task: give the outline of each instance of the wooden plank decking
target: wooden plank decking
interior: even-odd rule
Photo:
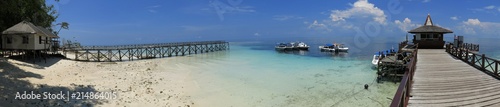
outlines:
[[[411,95],[408,106],[428,107],[439,106],[491,106],[496,107],[500,106],[500,81],[459,60],[446,53],[444,49],[419,49],[418,53],[416,69],[413,79],[414,81],[412,86]]]

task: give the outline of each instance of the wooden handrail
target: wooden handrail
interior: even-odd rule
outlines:
[[[146,44],[142,44],[124,45],[120,45],[102,46],[83,46],[76,48],[67,48],[65,49],[72,50],[105,50],[110,49],[114,50],[121,49],[127,49],[146,48],[162,47],[173,46],[187,46],[191,45],[210,44],[227,43],[229,42],[218,40],[220,41],[208,41],[190,42],[182,42],[166,43],[162,43]]]
[[[413,81],[413,76],[416,69],[417,58],[418,52],[418,44],[415,44],[416,46],[415,50],[412,53],[413,56],[408,64],[406,69],[397,91],[392,100],[390,107],[406,107],[408,103],[410,95],[412,85]]]
[[[470,43],[465,43],[460,47],[456,47],[448,46],[452,44],[447,44],[446,52],[459,59],[476,68],[479,70],[484,71],[487,73],[491,74],[497,78],[500,78],[498,66],[500,66],[500,62],[498,59],[494,59],[494,58],[488,57],[484,54],[481,54],[473,51],[479,51],[479,45],[469,44]]]

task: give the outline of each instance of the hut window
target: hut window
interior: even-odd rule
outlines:
[[[427,34],[421,34],[421,38],[424,39],[428,38],[427,37]]]
[[[7,37],[6,41],[8,45],[9,44],[12,44],[12,37]]]
[[[29,44],[29,41],[28,43],[29,39],[28,36],[22,36],[22,43],[25,44]]]
[[[42,44],[42,36],[39,36],[39,44]]]

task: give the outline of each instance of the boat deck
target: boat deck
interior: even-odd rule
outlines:
[[[417,66],[413,79],[413,83],[410,95],[412,95],[407,106],[429,107],[438,106],[492,106],[496,107],[500,106],[500,81],[485,73],[480,71],[464,62],[459,59],[457,59],[446,53],[444,49],[418,49]]]

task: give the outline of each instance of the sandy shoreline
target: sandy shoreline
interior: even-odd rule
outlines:
[[[58,105],[77,106],[79,105],[98,106],[189,106],[196,105],[190,99],[189,93],[192,91],[193,82],[189,77],[189,72],[181,69],[172,70],[162,68],[159,64],[169,59],[157,59],[110,63],[111,62],[81,62],[63,59],[52,58],[48,60],[49,65],[44,65],[47,63],[39,62],[32,64],[15,60],[2,61],[0,67],[0,73],[4,74],[2,78],[1,89],[2,100],[0,102],[3,106],[25,106],[48,105]],[[62,100],[14,100],[17,91],[22,93],[22,91],[49,92],[69,91],[74,92],[82,91],[85,92],[116,92],[118,99],[100,100],[83,100],[66,102]],[[23,83],[22,86],[14,86],[19,84],[15,83]],[[27,76],[30,75],[37,75],[35,76]]]

